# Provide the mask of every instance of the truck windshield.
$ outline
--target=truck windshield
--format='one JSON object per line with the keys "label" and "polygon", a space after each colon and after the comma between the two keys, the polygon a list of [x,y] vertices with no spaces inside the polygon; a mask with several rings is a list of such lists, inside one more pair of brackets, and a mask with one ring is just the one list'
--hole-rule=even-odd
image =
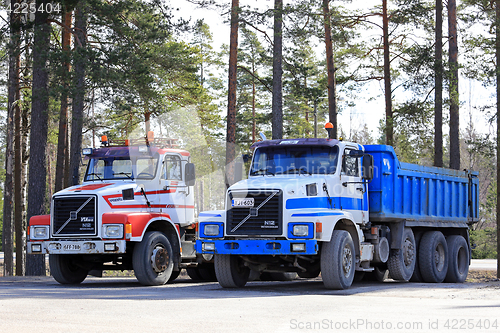
{"label": "truck windshield", "polygon": [[316,146],[312,147],[290,146],[285,147],[264,147],[256,150],[252,165],[250,172],[250,176],[267,175],[292,174],[333,174],[336,172],[339,150],[337,146],[332,147]]}
{"label": "truck windshield", "polygon": [[140,179],[152,179],[155,177],[158,163],[158,156],[148,156],[130,157],[95,157],[90,159],[85,177],[85,181],[107,180]]}

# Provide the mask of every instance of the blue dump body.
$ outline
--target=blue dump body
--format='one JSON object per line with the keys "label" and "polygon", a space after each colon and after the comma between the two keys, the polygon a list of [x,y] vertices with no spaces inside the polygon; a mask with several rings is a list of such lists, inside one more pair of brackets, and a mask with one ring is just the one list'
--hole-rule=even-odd
{"label": "blue dump body", "polygon": [[422,166],[414,164],[399,162],[393,148],[385,145],[365,145],[365,152],[371,154],[374,160],[374,179],[368,184],[369,200],[369,214],[371,221],[390,222],[405,220],[408,226],[428,226],[463,227],[478,220],[478,189],[479,184],[477,172],[453,170],[443,168]]}

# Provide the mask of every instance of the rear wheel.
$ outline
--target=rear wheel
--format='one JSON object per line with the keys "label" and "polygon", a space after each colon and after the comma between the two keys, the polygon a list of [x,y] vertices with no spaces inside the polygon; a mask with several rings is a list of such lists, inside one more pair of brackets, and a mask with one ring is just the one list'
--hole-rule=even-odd
{"label": "rear wheel", "polygon": [[180,275],[181,271],[181,269],[180,269],[176,271],[172,271],[172,273],[169,279],[168,278],[168,282],[171,282],[175,280]]}
{"label": "rear wheel", "polygon": [[419,256],[418,253],[420,246],[420,242],[423,234],[424,233],[420,231],[415,234],[416,255],[414,272],[411,278],[410,279],[411,282],[422,282],[424,281],[420,272]]}
{"label": "rear wheel", "polygon": [[346,230],[334,230],[332,234],[331,241],[323,244],[321,254],[321,269],[323,282],[326,288],[331,289],[346,289],[351,286],[354,278],[355,268],[355,250],[351,235]]}
{"label": "rear wheel", "polygon": [[215,265],[215,271],[217,279],[220,285],[225,288],[232,288],[243,287],[247,282],[249,278],[250,273],[250,269],[243,265],[243,260],[237,256],[224,254],[215,255],[214,263]]}
{"label": "rear wheel", "polygon": [[469,252],[467,243],[464,237],[459,235],[452,235],[447,238],[448,251],[449,255],[448,268],[447,274],[445,278],[445,282],[458,283],[462,283],[465,281],[468,274],[469,266]]}
{"label": "rear wheel", "polygon": [[415,240],[413,232],[411,228],[405,228],[403,232],[403,241],[402,248],[398,250],[392,252],[387,263],[391,278],[397,280],[408,281],[412,277],[414,270],[416,258],[416,253]]}
{"label": "rear wheel", "polygon": [[139,282],[144,285],[162,285],[168,282],[173,270],[173,251],[168,239],[163,233],[154,231],[156,232],[147,232],[141,242],[135,246],[133,254],[133,267],[135,275]]}
{"label": "rear wheel", "polygon": [[446,240],[443,234],[438,231],[428,231],[423,236],[420,244],[419,255],[420,272],[424,281],[432,283],[440,283],[445,279],[448,269],[448,248]]}
{"label": "rear wheel", "polygon": [[297,273],[295,272],[264,272],[260,275],[260,279],[264,281],[291,281],[296,279],[297,277]]}
{"label": "rear wheel", "polygon": [[215,271],[214,264],[202,264],[196,267],[190,267],[186,269],[188,275],[192,280],[199,281],[216,281],[217,279],[215,273]]}
{"label": "rear wheel", "polygon": [[88,271],[80,266],[78,256],[71,255],[53,254],[49,254],[49,265],[51,274],[58,283],[65,284],[78,284],[82,282],[88,276]]}

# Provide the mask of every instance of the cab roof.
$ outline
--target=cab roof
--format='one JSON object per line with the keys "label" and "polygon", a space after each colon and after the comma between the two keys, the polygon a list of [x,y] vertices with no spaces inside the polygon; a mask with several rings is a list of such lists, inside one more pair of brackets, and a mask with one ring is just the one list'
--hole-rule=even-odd
{"label": "cab roof", "polygon": [[296,139],[285,139],[267,140],[255,142],[250,148],[253,149],[262,147],[279,146],[325,146],[332,147],[338,144],[340,141],[336,139],[316,138],[300,138]]}

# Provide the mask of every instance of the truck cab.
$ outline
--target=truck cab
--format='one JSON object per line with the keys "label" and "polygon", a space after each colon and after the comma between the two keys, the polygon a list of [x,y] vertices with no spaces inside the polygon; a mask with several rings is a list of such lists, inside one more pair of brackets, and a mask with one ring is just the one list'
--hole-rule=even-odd
{"label": "truck cab", "polygon": [[133,270],[140,283],[147,285],[162,284],[177,277],[181,269],[196,264],[197,257],[194,248],[195,226],[193,185],[195,181],[195,170],[188,151],[177,148],[176,140],[156,138],[151,135],[143,140],[129,140],[110,142],[103,136],[101,148],[85,148],[82,152],[88,164],[81,184],[67,188],[54,194],[51,201],[50,215],[36,216],[30,219],[29,230],[28,254],[48,254],[51,273],[59,283],[81,283],[89,273],[97,275],[104,270]]}
{"label": "truck cab", "polygon": [[[248,280],[251,272],[295,272],[302,278],[314,278],[321,274],[325,286],[330,289],[346,289],[352,284],[355,272],[383,276],[389,270],[394,279],[409,280],[419,268],[418,261],[427,262],[426,270],[438,270],[439,279],[448,272],[448,239],[453,240],[453,253],[460,252],[460,259],[450,257],[451,267],[461,264],[460,273],[449,279],[461,282],[467,274],[470,249],[468,242],[468,224],[477,219],[477,174],[416,166],[399,162],[391,146],[366,146],[334,139],[301,139],[266,140],[255,143],[248,179],[236,183],[227,190],[224,210],[201,212],[199,216],[199,233],[196,248],[199,253],[215,255],[215,269],[218,281],[224,287],[243,287]],[[440,193],[442,187],[436,187],[429,201],[429,183],[452,183],[463,192],[456,198]],[[435,205],[441,198],[462,207],[458,214],[431,210],[429,205]],[[426,239],[426,252],[419,254],[420,239]],[[440,266],[431,259],[442,254]],[[434,275],[425,281],[433,282]],[[401,211],[406,206],[410,209]]]}

